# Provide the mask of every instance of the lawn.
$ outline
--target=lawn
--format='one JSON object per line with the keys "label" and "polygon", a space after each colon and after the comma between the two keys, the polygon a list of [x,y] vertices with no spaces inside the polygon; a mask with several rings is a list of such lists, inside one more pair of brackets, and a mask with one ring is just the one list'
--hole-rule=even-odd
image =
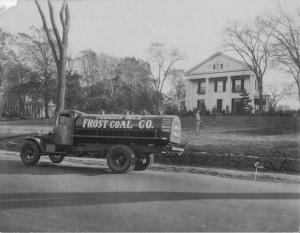
{"label": "lawn", "polygon": [[215,122],[213,117],[203,117],[199,136],[195,136],[194,124],[194,120],[192,117],[186,118],[182,118],[182,141],[193,151],[200,151],[218,154],[226,154],[249,155],[264,157],[272,156],[273,157],[282,157],[299,158],[300,152],[300,117],[278,116],[220,116]]}

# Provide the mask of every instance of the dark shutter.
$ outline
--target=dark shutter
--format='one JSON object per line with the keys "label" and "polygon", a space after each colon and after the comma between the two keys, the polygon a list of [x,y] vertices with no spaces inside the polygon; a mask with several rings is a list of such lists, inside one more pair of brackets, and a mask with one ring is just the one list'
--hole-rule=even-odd
{"label": "dark shutter", "polygon": [[226,92],[226,80],[224,80],[223,83],[223,92]]}
{"label": "dark shutter", "polygon": [[200,94],[200,91],[201,83],[202,82],[198,81],[198,85],[197,94]]}
{"label": "dark shutter", "polygon": [[215,81],[214,84],[214,92],[217,92],[217,81]]}
{"label": "dark shutter", "polygon": [[232,80],[232,92],[236,91],[235,90],[235,80]]}
{"label": "dark shutter", "polygon": [[241,82],[241,91],[244,90],[244,79],[242,79]]}

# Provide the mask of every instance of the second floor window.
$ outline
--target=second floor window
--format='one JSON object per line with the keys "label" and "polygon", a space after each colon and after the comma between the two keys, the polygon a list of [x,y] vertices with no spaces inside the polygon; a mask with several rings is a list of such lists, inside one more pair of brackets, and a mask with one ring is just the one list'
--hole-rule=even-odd
{"label": "second floor window", "polygon": [[233,80],[232,83],[232,91],[235,92],[241,92],[244,88],[244,79],[236,79],[238,80]]}
{"label": "second floor window", "polygon": [[223,81],[215,81],[214,84],[214,92],[226,92],[226,82],[225,80]]}
{"label": "second floor window", "polygon": [[206,92],[206,85],[205,81],[198,81],[198,88],[197,93],[201,95],[201,94],[205,94]]}

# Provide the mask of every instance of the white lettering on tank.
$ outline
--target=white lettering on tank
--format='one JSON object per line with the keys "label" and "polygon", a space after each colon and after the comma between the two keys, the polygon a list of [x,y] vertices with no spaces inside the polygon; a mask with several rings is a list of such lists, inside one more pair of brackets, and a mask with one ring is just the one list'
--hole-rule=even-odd
{"label": "white lettering on tank", "polygon": [[125,121],[121,121],[119,128],[126,128],[126,122]]}
{"label": "white lettering on tank", "polygon": [[152,120],[147,120],[145,125],[147,129],[153,128],[152,127]]}
{"label": "white lettering on tank", "polygon": [[140,122],[139,120],[138,126],[141,130],[142,129],[145,127],[145,120],[141,120]]}
{"label": "white lettering on tank", "polygon": [[127,125],[126,128],[130,129],[134,127],[131,125],[131,121],[127,121]]}
{"label": "white lettering on tank", "polygon": [[111,121],[110,124],[110,128],[115,128],[115,121]]}
{"label": "white lettering on tank", "polygon": [[98,124],[98,120],[93,120],[93,128],[97,128]]}
{"label": "white lettering on tank", "polygon": [[87,128],[92,128],[93,126],[93,121],[94,120],[90,119],[89,118]]}
{"label": "white lettering on tank", "polygon": [[104,120],[103,128],[107,128],[107,126],[108,120]]}
{"label": "white lettering on tank", "polygon": [[84,119],[82,127],[85,128],[88,121],[88,119]]}
{"label": "white lettering on tank", "polygon": [[121,122],[117,121],[115,123],[115,128],[119,128],[120,127],[120,123]]}

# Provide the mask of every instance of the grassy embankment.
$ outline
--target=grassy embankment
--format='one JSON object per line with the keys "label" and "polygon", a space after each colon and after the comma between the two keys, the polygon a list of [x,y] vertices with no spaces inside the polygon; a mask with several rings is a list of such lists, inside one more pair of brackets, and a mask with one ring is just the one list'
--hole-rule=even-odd
{"label": "grassy embankment", "polygon": [[202,120],[203,121],[199,136],[195,136],[194,125],[194,119],[191,117],[182,119],[182,141],[187,144],[189,148],[199,151],[204,151],[217,154],[234,154],[245,155],[281,157],[300,158],[300,117],[274,116],[220,116],[215,123],[212,117],[203,117]]}

